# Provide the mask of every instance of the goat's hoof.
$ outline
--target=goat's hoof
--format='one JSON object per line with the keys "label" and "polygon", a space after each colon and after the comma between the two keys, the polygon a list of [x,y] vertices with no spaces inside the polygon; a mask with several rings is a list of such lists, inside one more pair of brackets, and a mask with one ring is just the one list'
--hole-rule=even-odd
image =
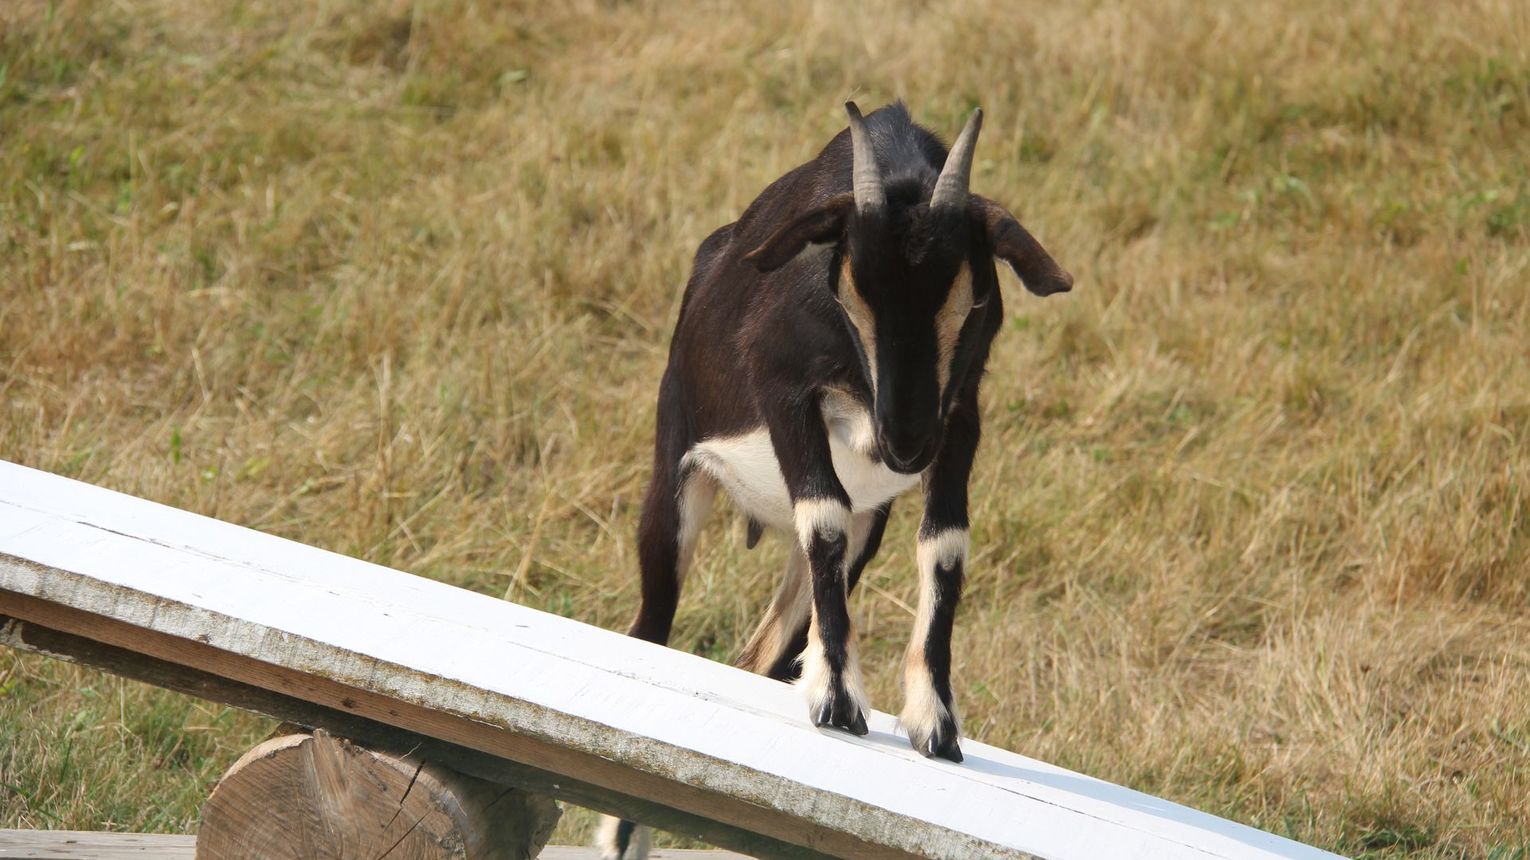
{"label": "goat's hoof", "polygon": [[816,710],[813,716],[814,725],[819,728],[828,727],[840,729],[856,736],[865,736],[869,731],[864,715],[851,696],[842,693],[829,696]]}
{"label": "goat's hoof", "polygon": [[869,731],[864,715],[859,709],[856,708],[853,723],[847,729],[850,733],[856,736],[866,736]]}
{"label": "goat's hoof", "polygon": [[961,763],[964,759],[957,739],[954,735],[943,738],[937,734],[931,738],[921,753],[927,757],[933,757],[942,758],[955,763]]}
{"label": "goat's hoof", "polygon": [[958,764],[964,760],[959,744],[959,730],[954,720],[947,717],[939,722],[927,736],[910,735],[910,742],[914,749],[927,758],[942,758]]}

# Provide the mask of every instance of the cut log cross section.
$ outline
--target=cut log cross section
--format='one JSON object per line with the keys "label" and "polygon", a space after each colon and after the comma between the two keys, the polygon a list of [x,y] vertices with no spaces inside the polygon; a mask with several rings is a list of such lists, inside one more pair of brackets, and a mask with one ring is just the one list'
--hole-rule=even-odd
{"label": "cut log cross section", "polygon": [[362,747],[320,731],[274,737],[249,751],[230,768],[205,804],[195,853],[198,860],[313,860],[317,858],[389,858],[393,860],[529,860],[544,847],[561,812],[551,799],[477,779],[435,764]]}

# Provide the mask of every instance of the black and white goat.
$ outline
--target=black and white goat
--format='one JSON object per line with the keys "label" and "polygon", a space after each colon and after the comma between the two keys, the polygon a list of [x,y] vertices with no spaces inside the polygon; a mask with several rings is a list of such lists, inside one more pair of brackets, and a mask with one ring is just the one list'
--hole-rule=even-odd
{"label": "black and white goat", "polygon": [[[630,635],[667,644],[685,571],[718,487],[748,516],[751,548],[767,525],[795,536],[795,546],[771,606],[745,648],[739,665],[786,681],[799,675],[813,723],[864,735],[866,703],[846,599],[878,548],[893,498],[921,483],[925,502],[917,549],[921,597],[904,671],[903,726],[918,752],[960,762],[958,719],[950,684],[951,639],[968,547],[968,482],[979,437],[978,389],[990,345],[1004,318],[994,259],[1008,263],[1031,292],[1043,296],[1071,289],[1072,279],[1003,206],[969,192],[969,174],[983,114],[975,110],[949,152],[898,103],[864,117],[848,102],[849,125],[814,158],[770,184],[735,223],[722,227],[701,243],[684,297],[659,393],[654,471],[641,516],[642,603]],[[611,821],[603,837],[608,856],[623,856],[634,828]]]}

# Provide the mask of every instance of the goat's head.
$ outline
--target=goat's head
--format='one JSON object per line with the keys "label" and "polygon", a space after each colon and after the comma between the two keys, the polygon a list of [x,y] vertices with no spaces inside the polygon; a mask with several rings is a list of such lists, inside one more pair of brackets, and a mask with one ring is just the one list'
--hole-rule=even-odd
{"label": "goat's head", "polygon": [[830,283],[852,333],[873,392],[877,444],[886,465],[909,475],[927,467],[940,448],[945,420],[960,381],[976,357],[985,351],[999,312],[995,258],[1007,262],[1030,291],[1040,296],[1071,290],[1073,280],[1002,205],[969,192],[970,167],[982,119],[981,110],[974,110],[933,183],[924,175],[884,177],[877,166],[870,134],[855,103],[846,103],[851,138],[853,191],[836,197],[782,227],[744,258],[764,272],[781,267],[811,244],[833,246],[840,262]]}

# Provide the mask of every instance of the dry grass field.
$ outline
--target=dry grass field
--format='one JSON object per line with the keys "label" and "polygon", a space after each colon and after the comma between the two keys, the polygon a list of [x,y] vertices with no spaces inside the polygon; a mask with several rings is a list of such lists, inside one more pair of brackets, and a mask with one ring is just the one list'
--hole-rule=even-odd
{"label": "dry grass field", "polygon": [[[975,103],[987,111],[973,189],[1008,203],[1079,280],[1073,294],[1038,301],[1006,277],[1010,314],[985,382],[985,436],[973,488],[973,564],[956,644],[957,684],[969,735],[1350,855],[1511,860],[1530,853],[1530,4],[1407,0],[973,2],[583,3],[325,0],[8,0],[0,3],[0,456],[617,629],[636,608],[635,517],[648,466],[654,395],[690,257],[700,239],[841,127],[846,96],[868,107],[902,96],[916,117],[949,137]],[[0,652],[0,826],[191,831],[211,781],[270,726],[260,719],[52,662]],[[741,527],[715,516],[681,605],[676,647],[730,661],[762,608],[784,556],[779,541],[745,553]],[[892,710],[913,601],[914,496],[904,501],[854,603],[874,704]],[[579,841],[589,818],[570,814],[558,841]]]}

